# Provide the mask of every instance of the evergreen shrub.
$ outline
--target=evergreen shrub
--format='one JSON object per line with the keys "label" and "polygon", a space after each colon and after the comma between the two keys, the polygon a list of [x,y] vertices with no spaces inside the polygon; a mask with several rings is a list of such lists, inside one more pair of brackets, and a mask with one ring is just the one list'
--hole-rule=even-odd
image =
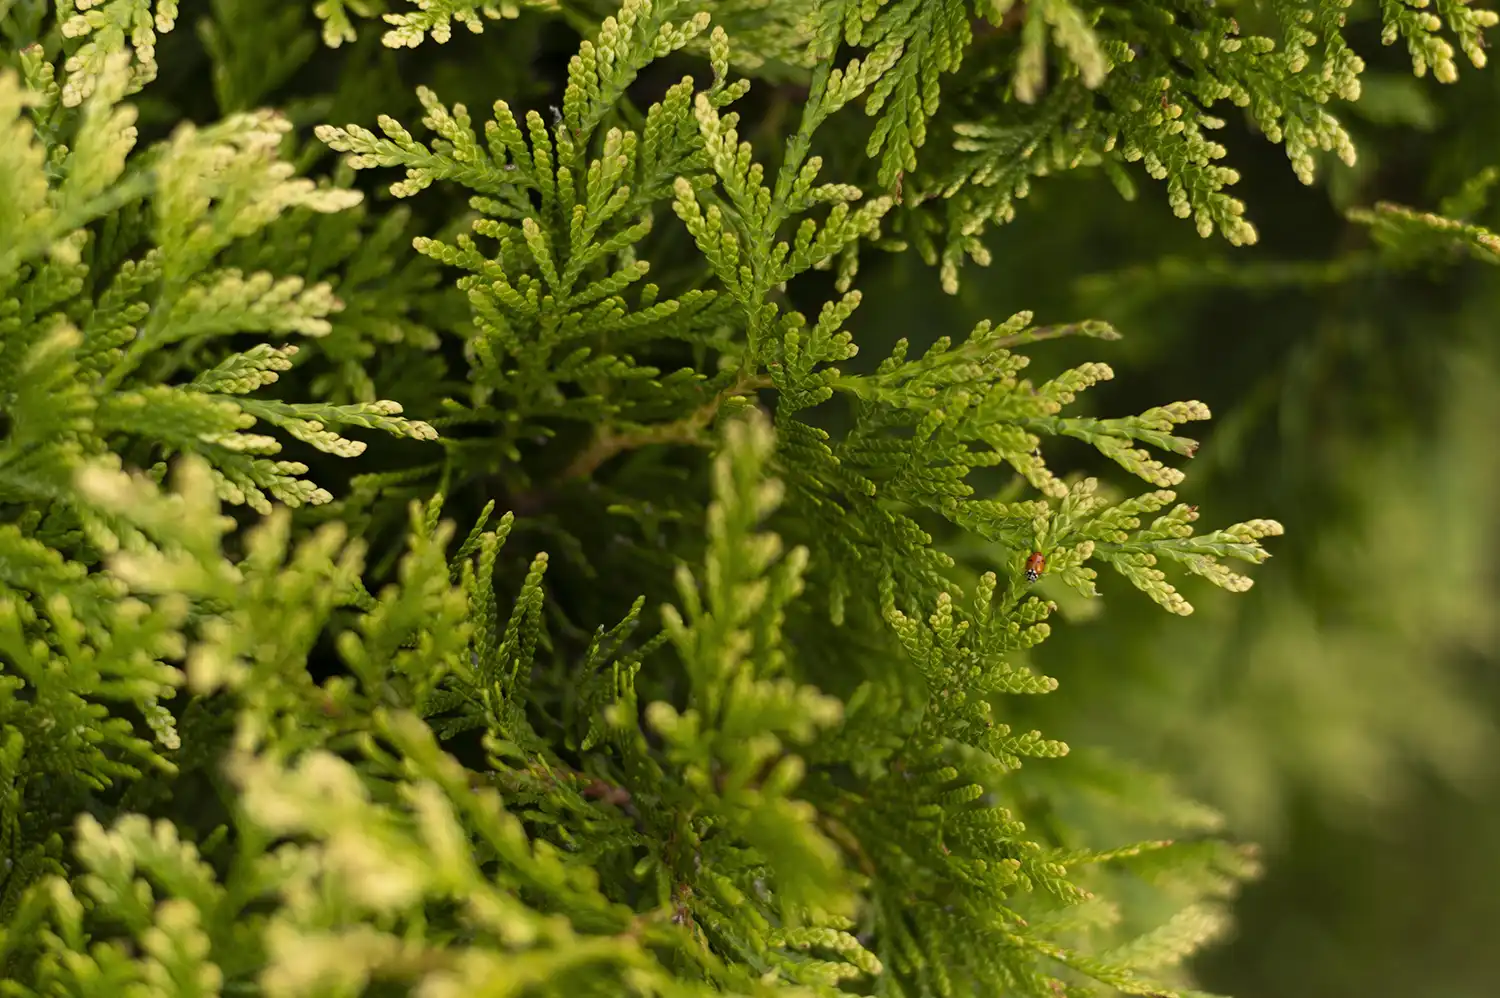
{"label": "evergreen shrub", "polygon": [[[1193,400],[1123,416],[1096,412],[1080,394],[1114,375],[1101,361],[1025,376],[1059,336],[1094,337],[1103,357],[1120,334],[1097,320],[1038,326],[1025,311],[965,330],[919,330],[884,357],[859,356],[861,281],[885,253],[914,252],[946,291],[983,277],[987,233],[1012,218],[1032,186],[1063,170],[1102,170],[1128,198],[1147,180],[1204,236],[1246,246],[1257,237],[1214,132],[1234,106],[1311,182],[1322,159],[1356,155],[1333,107],[1358,98],[1363,62],[1344,37],[1350,12],[1408,50],[1416,74],[1454,79],[1458,49],[1478,66],[1494,14],[1461,1],[1193,0],[624,0],[411,0],[0,0],[0,745],[0,986],[10,995],[952,995],[1196,995],[1182,961],[1227,926],[1226,904],[1256,858],[1165,773],[1027,728],[1025,698],[1069,691],[1028,664],[1062,592],[1092,598],[1101,565],[1174,615],[1193,611],[1178,585],[1190,575],[1238,592],[1280,524],[1262,518],[1204,531],[1174,492],[1197,445],[1178,429],[1210,414]],[[1390,247],[1500,253],[1495,235],[1473,224],[1384,205],[1366,215]]]}

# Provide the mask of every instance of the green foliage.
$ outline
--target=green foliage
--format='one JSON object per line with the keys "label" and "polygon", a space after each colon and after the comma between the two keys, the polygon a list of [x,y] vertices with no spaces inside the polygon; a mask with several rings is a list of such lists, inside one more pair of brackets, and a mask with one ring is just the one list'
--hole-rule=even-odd
{"label": "green foliage", "polygon": [[[1283,33],[1280,48],[1216,10],[1072,3],[628,1],[601,21],[550,4],[318,2],[324,43],[357,42],[357,18],[383,17],[392,50],[555,13],[586,37],[567,64],[557,107],[518,110],[496,96],[479,131],[466,106],[417,87],[423,135],[391,115],[314,131],[343,162],[323,181],[298,175],[319,160],[288,114],[248,108],[303,80],[313,26],[285,8],[264,30],[278,58],[258,80],[251,24],[272,5],[224,0],[200,29],[221,120],[193,125],[194,93],[165,96],[149,129],[126,99],[158,81],[157,35],[173,29],[175,2],[0,5],[8,50],[0,82],[0,310],[0,850],[0,961],[8,994],[188,993],[353,994],[413,985],[426,994],[1195,995],[1181,961],[1227,925],[1223,905],[1255,863],[1164,776],[1016,725],[1016,700],[1059,689],[1028,662],[1058,605],[1033,593],[1034,573],[1092,599],[1100,561],[1170,613],[1189,614],[1183,576],[1240,592],[1281,524],[1260,518],[1196,534],[1197,507],[1176,501],[1184,473],[1155,454],[1194,455],[1179,427],[1210,415],[1196,400],[1105,418],[1078,403],[1112,368],[1085,362],[1032,381],[1021,348],[1071,336],[1119,339],[1105,322],[1036,327],[1029,312],[863,366],[857,361],[860,251],[916,245],[946,285],[1037,175],[1095,164],[1129,187],[1124,165],[1140,161],[1202,233],[1252,242],[1209,108],[1236,102],[1311,181],[1315,151],[1353,152],[1326,103],[1355,96],[1361,63],[1341,38],[1342,6],[1269,3],[1251,10]],[[1454,75],[1450,30],[1475,64],[1491,15],[1452,1],[1431,14],[1383,4],[1385,30],[1440,80]],[[1487,229],[1382,206],[1369,221],[1399,252],[1494,251]],[[1134,497],[1093,475],[1054,473],[1041,452],[1073,444],[1153,488]],[[762,124],[748,74],[805,85],[796,122]],[[394,169],[399,209],[358,189],[358,171]],[[315,91],[294,118],[347,105]]]}

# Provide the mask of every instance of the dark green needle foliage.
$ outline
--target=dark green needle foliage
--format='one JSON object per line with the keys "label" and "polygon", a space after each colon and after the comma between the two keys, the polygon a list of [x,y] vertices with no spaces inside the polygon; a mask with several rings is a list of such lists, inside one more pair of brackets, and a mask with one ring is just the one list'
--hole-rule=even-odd
{"label": "dark green needle foliage", "polygon": [[[1142,169],[1204,236],[1255,241],[1215,117],[1236,105],[1309,182],[1320,154],[1355,155],[1332,102],[1358,97],[1360,69],[1338,1],[1242,3],[902,0],[534,2],[221,0],[180,12],[174,0],[0,0],[0,721],[0,988],[8,995],[1019,995],[1195,995],[1182,961],[1226,926],[1225,903],[1256,863],[1172,778],[1018,725],[1022,698],[1069,693],[1028,663],[1057,606],[1033,593],[1024,566],[1039,553],[1049,580],[1091,598],[1101,566],[1173,614],[1193,611],[1179,587],[1190,575],[1238,592],[1280,524],[1258,519],[1204,531],[1173,492],[1197,446],[1180,428],[1210,414],[1193,400],[1107,417],[1078,398],[1114,373],[1101,361],[1027,378],[1028,361],[1061,336],[1119,339],[1102,321],[1040,327],[1024,312],[859,358],[861,257],[912,248],[948,290],[1033,183],[1062,169],[1102,168],[1128,196]],[[1417,73],[1453,79],[1456,46],[1478,65],[1493,13],[1445,0],[1381,3],[1385,42],[1405,45]],[[1476,226],[1380,205],[1367,218],[1392,253],[1496,255],[1496,236]],[[483,99],[473,110],[432,83],[444,79]],[[1057,443],[1085,474],[1047,464]],[[190,12],[199,46],[172,27]]]}

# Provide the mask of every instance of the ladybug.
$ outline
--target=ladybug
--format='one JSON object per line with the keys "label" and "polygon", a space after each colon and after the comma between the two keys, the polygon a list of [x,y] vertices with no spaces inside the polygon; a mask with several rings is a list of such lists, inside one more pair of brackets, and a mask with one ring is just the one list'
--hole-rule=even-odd
{"label": "ladybug", "polygon": [[1043,554],[1039,552],[1033,552],[1028,557],[1025,564],[1025,575],[1028,583],[1036,583],[1045,571],[1046,563]]}

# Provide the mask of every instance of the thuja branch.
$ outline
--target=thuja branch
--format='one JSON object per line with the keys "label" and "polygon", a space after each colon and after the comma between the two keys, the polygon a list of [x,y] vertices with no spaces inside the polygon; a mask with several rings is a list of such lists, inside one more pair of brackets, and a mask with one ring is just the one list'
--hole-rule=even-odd
{"label": "thuja branch", "polygon": [[1019,346],[1076,335],[1108,340],[1116,340],[1121,338],[1119,333],[1108,323],[1097,320],[1088,320],[1081,322],[1029,329],[1011,335],[998,338],[993,341],[994,346],[1003,349],[1010,349]]}

